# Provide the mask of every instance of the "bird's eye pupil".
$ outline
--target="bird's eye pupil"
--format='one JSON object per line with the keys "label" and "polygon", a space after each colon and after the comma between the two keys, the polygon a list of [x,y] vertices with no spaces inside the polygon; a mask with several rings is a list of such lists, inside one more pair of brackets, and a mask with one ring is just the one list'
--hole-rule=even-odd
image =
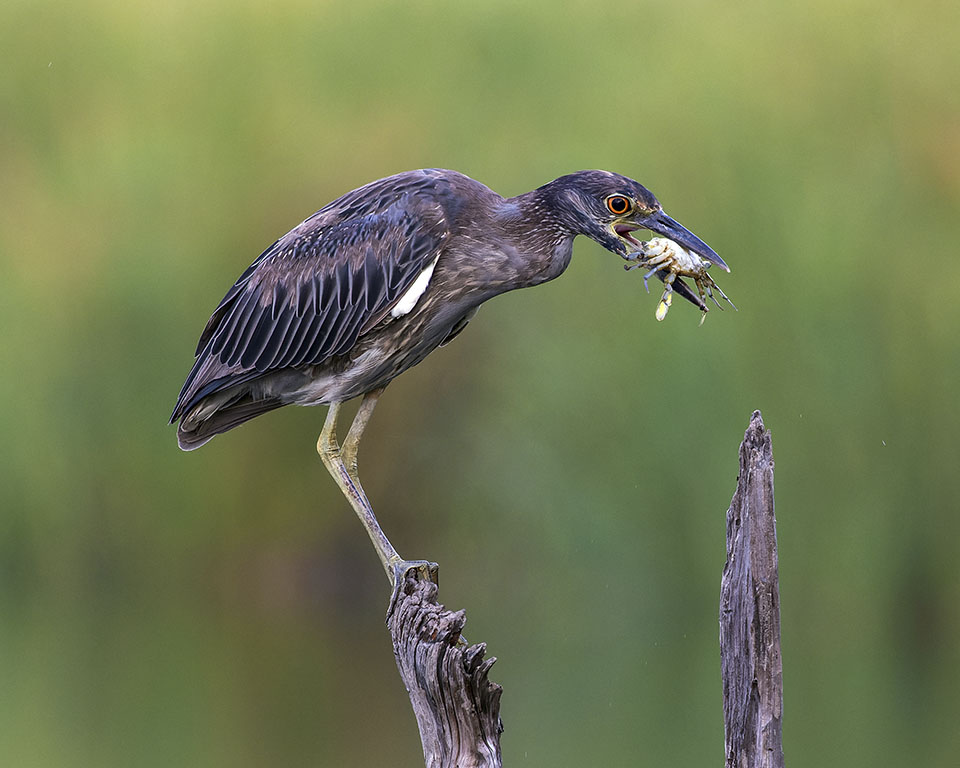
{"label": "bird's eye pupil", "polygon": [[629,202],[624,196],[615,195],[607,198],[607,208],[613,213],[619,215],[625,213],[629,207]]}

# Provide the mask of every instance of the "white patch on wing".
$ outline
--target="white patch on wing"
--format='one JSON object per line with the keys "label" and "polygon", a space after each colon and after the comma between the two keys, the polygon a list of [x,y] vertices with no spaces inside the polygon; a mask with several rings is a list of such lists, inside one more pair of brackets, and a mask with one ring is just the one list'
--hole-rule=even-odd
{"label": "white patch on wing", "polygon": [[392,309],[390,313],[393,318],[397,318],[409,313],[414,307],[416,303],[425,291],[431,278],[439,257],[439,254],[420,274]]}

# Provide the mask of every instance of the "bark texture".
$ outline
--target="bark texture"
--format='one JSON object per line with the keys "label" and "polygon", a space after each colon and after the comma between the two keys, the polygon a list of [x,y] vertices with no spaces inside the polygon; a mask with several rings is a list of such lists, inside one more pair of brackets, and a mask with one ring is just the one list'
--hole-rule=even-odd
{"label": "bark texture", "polygon": [[774,506],[774,466],[770,433],[765,428],[759,411],[754,411],[740,448],[737,488],[727,512],[726,529],[727,558],[722,577],[720,607],[720,637],[726,758],[726,768],[782,768],[782,679],[777,548]]}
{"label": "bark texture", "polygon": [[426,768],[497,768],[501,767],[500,735],[503,729],[499,714],[499,705],[502,688],[488,680],[488,673],[495,660],[494,656],[484,661],[486,647],[483,643],[467,646],[461,635],[466,620],[464,611],[450,612],[437,601],[438,587],[422,570],[412,569],[398,580],[387,615],[387,624],[391,634],[397,665],[409,695],[421,735]]}

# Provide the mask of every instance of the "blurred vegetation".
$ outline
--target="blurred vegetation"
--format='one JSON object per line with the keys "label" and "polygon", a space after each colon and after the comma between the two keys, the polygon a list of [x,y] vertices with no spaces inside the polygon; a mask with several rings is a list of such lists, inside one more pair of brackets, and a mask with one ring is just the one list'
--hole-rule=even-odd
{"label": "blurred vegetation", "polygon": [[737,446],[754,407],[774,432],[781,562],[786,758],[797,765],[953,765],[960,750],[960,514],[959,404],[960,6],[953,2],[663,3],[215,2],[6,2],[0,9],[0,334],[3,453],[0,477],[0,764],[11,766],[421,765],[419,743],[382,623],[387,588],[366,539],[312,451],[324,410],[284,409],[185,455],[166,422],[202,326],[223,292],[263,247],[325,202],[367,181],[410,167],[454,167],[511,196],[581,167],[617,170],[651,187],[671,214],[718,249],[734,270],[718,278],[741,312],[711,313],[702,329],[692,306],[677,304],[661,325],[638,276],[594,243],[579,240],[569,273],[554,283],[491,301],[462,337],[393,384],[373,420],[360,458],[367,489],[400,552],[441,562],[444,601],[469,610],[468,638],[488,642],[503,687],[504,751],[509,765],[710,765],[723,759],[716,611],[724,547],[724,510],[735,485]]}

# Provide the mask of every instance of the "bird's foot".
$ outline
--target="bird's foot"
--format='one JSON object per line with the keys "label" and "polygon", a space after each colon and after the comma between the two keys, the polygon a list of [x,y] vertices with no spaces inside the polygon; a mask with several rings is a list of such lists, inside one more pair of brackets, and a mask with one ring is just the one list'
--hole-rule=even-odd
{"label": "bird's foot", "polygon": [[[415,560],[409,561],[398,558],[394,560],[390,560],[388,564],[392,585],[392,595],[388,612],[388,618],[394,611],[404,593],[404,587],[406,583],[406,577],[411,571],[415,572],[415,577],[421,581],[429,581],[434,585],[438,585],[438,579],[439,567],[437,563],[423,560]],[[462,650],[467,648],[469,644],[461,632],[454,644]]]}
{"label": "bird's foot", "polygon": [[390,578],[394,590],[403,583],[408,572],[413,571],[417,571],[417,576],[423,580],[428,580],[438,585],[438,579],[439,567],[437,563],[424,560],[404,560],[398,559],[389,561],[388,566]]}

